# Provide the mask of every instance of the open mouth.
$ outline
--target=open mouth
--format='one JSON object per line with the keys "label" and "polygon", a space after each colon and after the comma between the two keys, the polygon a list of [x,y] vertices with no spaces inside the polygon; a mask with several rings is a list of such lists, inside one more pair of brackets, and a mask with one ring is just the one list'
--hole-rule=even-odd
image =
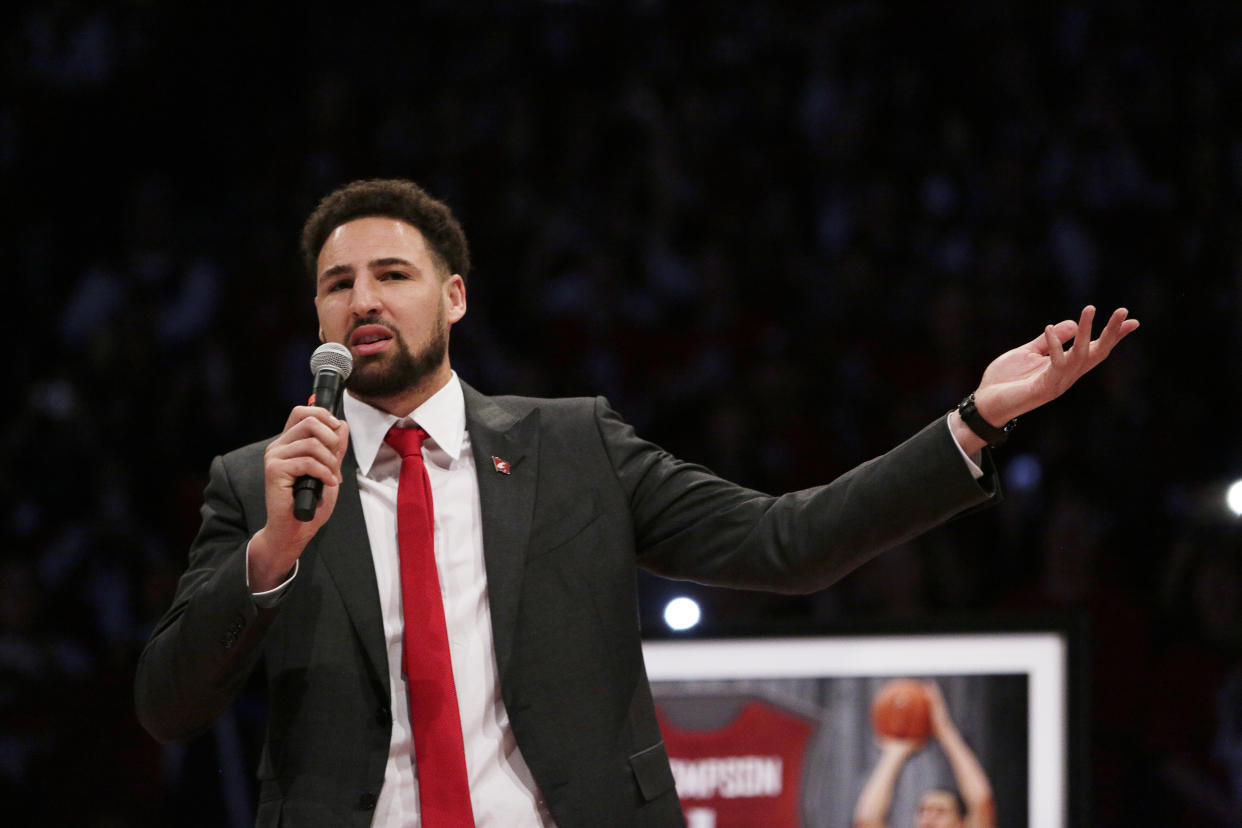
{"label": "open mouth", "polygon": [[348,345],[359,355],[368,355],[380,352],[386,348],[393,338],[392,332],[383,325],[375,324],[361,325],[351,332]]}

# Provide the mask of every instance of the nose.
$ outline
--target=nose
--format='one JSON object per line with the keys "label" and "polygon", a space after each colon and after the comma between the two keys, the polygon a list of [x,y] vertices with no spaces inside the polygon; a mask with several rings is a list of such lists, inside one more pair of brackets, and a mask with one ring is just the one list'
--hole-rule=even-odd
{"label": "nose", "polygon": [[357,317],[366,317],[376,314],[380,308],[380,294],[377,283],[368,275],[362,275],[355,279],[352,288],[350,298],[350,312]]}

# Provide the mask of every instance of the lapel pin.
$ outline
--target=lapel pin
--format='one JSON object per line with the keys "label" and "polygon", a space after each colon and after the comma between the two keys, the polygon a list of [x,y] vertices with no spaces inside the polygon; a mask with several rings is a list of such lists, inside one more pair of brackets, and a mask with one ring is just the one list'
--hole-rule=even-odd
{"label": "lapel pin", "polygon": [[493,465],[496,471],[507,475],[511,474],[511,464],[507,461],[496,456],[492,456]]}

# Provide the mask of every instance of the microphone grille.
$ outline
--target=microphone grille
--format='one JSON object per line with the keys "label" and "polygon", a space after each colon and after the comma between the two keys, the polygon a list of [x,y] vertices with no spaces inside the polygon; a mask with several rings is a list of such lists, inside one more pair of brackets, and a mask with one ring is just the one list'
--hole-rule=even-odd
{"label": "microphone grille", "polygon": [[322,370],[326,369],[335,371],[341,375],[343,379],[348,379],[352,371],[353,363],[352,357],[347,347],[339,343],[330,342],[323,344],[316,348],[310,359],[310,368],[312,375],[316,375]]}

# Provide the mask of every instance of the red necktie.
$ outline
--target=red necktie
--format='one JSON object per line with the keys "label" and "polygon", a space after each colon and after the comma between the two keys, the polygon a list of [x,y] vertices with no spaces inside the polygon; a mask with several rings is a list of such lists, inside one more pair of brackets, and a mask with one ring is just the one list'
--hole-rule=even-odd
{"label": "red necktie", "polygon": [[418,778],[421,823],[428,828],[474,826],[466,769],[458,703],[452,669],[441,593],[434,553],[434,526],[432,493],[420,446],[428,435],[422,428],[391,428],[384,440],[402,456],[397,508],[397,521],[404,617],[403,667],[406,675]]}

